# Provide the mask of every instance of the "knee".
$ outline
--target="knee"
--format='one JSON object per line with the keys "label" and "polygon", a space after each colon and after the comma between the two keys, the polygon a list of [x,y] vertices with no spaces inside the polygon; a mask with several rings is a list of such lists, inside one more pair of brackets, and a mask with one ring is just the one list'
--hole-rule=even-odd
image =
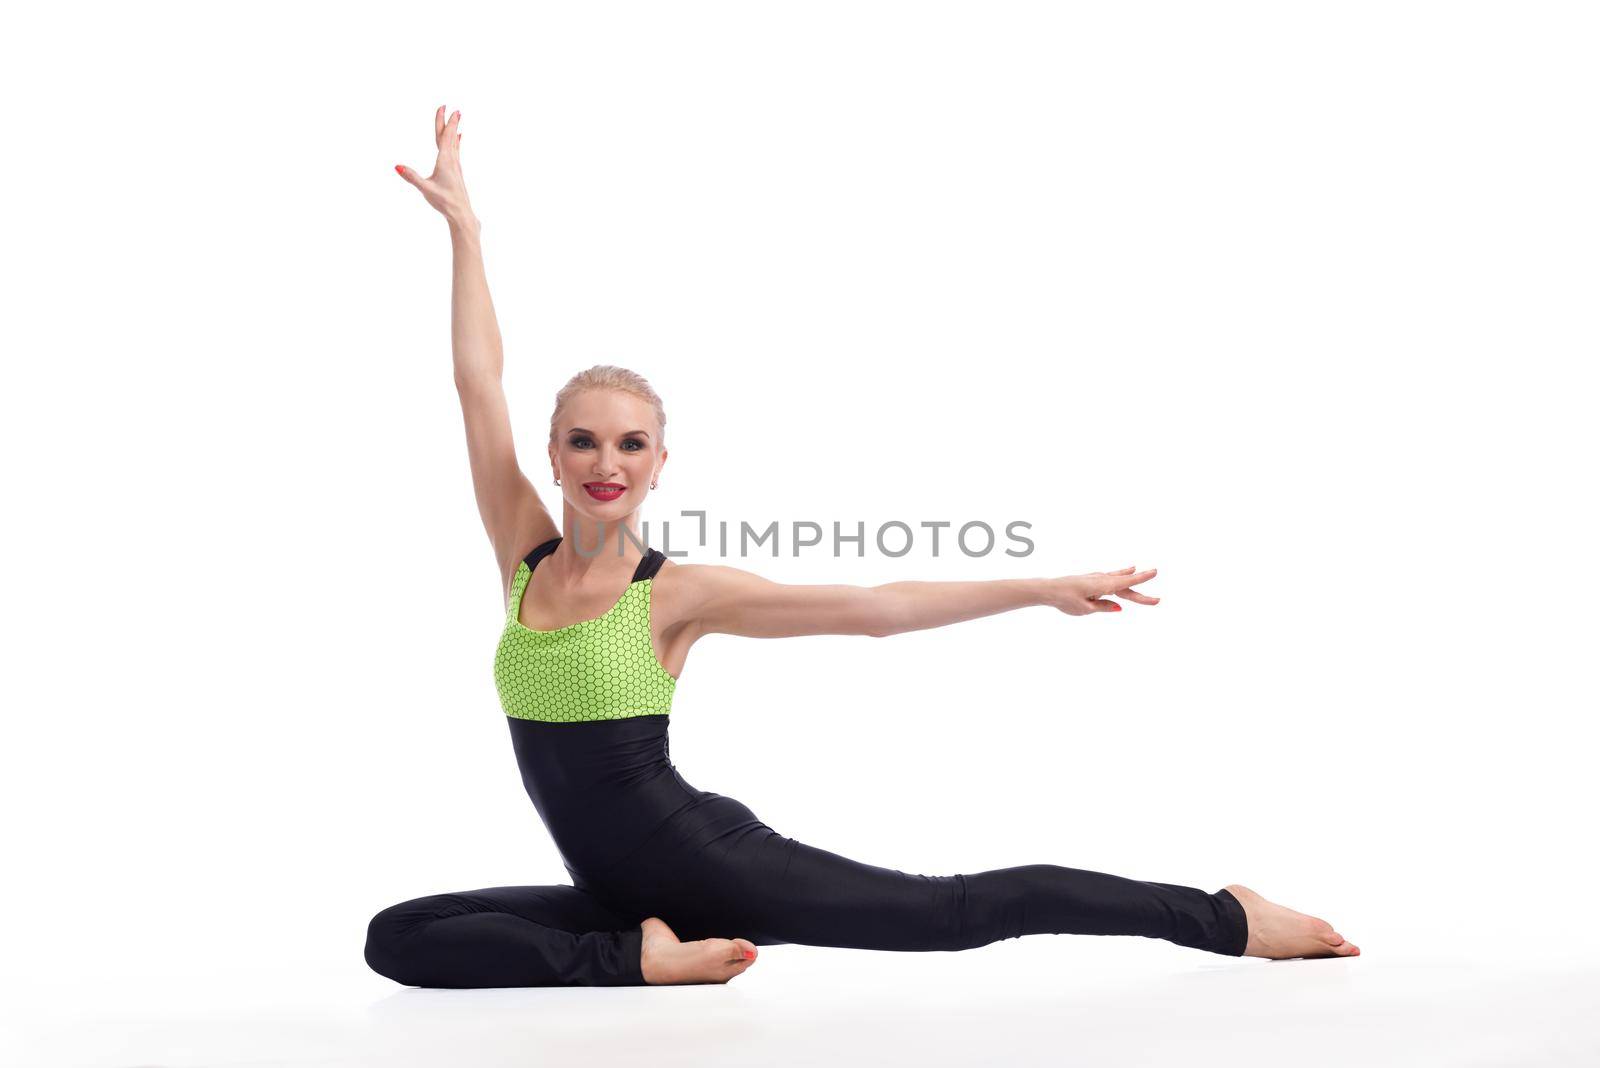
{"label": "knee", "polygon": [[421,901],[408,901],[385,908],[372,917],[367,927],[364,954],[365,961],[373,971],[403,985],[421,985],[406,951],[407,936],[415,933],[420,925],[426,922],[426,910],[421,907]]}

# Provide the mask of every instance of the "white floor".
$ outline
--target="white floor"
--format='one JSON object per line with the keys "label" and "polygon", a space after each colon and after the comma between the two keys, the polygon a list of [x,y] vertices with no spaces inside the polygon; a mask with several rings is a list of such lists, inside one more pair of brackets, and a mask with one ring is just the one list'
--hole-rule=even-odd
{"label": "white floor", "polygon": [[1600,963],[1584,954],[1538,956],[1487,947],[1365,946],[1359,959],[1273,962],[1224,958],[1145,940],[1042,936],[957,954],[897,954],[770,946],[750,973],[725,986],[450,991],[406,989],[356,968],[306,974],[226,974],[23,986],[22,975],[6,979],[4,1063],[29,1066],[442,1065],[657,1065],[980,1064],[1481,1065],[1600,1065]]}

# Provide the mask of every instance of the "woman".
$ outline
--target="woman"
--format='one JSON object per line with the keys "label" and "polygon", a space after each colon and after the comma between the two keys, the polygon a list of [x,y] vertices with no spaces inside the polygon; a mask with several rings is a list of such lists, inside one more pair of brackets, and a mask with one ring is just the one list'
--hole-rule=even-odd
{"label": "woman", "polygon": [[454,252],[452,323],[455,381],[464,412],[477,503],[501,568],[507,611],[493,671],[526,789],[563,857],[572,885],[505,887],[433,895],[387,907],[370,921],[365,954],[371,968],[403,984],[440,987],[725,983],[756,960],[756,946],[788,943],[906,951],[963,950],[1030,933],[1142,935],[1223,954],[1278,958],[1358,955],[1328,923],[1267,901],[1237,883],[1215,892],[1044,864],[933,878],[865,864],[783,837],[736,800],[691,786],[669,760],[668,721],[673,690],[693,642],[711,632],[761,637],[825,634],[889,635],[1046,603],[1072,615],[1122,610],[1110,597],[1148,606],[1158,601],[1134,589],[1156,573],[1131,569],[1045,580],[790,586],[726,566],[669,563],[656,549],[640,552],[637,518],[667,459],[662,402],[641,377],[617,367],[595,367],[574,377],[558,394],[547,451],[563,505],[559,528],[517,463],[501,377],[501,345],[459,160],[459,118],[442,107],[433,116],[438,155],[432,176],[396,167],[448,221]]}

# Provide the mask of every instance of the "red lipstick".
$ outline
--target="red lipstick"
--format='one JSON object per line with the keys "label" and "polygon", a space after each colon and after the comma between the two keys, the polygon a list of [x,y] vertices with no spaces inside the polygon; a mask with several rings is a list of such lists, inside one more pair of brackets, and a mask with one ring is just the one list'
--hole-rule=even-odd
{"label": "red lipstick", "polygon": [[625,487],[620,484],[607,482],[584,483],[583,487],[593,499],[604,501],[612,501],[618,499],[625,491]]}

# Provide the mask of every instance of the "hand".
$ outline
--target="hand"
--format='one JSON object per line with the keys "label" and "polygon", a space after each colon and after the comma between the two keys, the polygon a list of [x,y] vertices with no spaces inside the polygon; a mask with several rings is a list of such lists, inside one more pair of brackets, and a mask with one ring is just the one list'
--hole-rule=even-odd
{"label": "hand", "polygon": [[1050,604],[1069,615],[1082,615],[1097,612],[1114,612],[1122,610],[1120,605],[1104,598],[1114,596],[1134,603],[1152,605],[1159,603],[1159,597],[1151,597],[1130,588],[1156,576],[1155,568],[1136,573],[1132,566],[1113,572],[1099,572],[1051,580],[1048,587]]}
{"label": "hand", "polygon": [[435,136],[438,152],[432,175],[424,178],[405,165],[396,165],[396,171],[407,181],[420,190],[427,201],[453,223],[470,221],[473,216],[460,166],[459,153],[460,136],[459,129],[460,111],[453,113],[447,123],[445,119],[445,107],[441,104],[434,117]]}

